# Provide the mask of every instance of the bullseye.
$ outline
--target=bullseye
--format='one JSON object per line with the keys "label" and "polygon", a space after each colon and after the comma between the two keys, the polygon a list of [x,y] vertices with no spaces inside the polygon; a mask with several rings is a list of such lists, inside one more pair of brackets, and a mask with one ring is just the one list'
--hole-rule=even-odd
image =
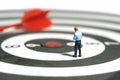
{"label": "bullseye", "polygon": [[61,47],[62,45],[62,43],[55,41],[48,41],[50,42],[46,42],[45,45],[48,47]]}

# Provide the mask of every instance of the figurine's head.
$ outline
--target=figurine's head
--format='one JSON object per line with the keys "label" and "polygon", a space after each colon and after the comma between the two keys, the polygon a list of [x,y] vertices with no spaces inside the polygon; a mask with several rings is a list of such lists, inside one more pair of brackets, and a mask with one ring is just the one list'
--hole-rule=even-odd
{"label": "figurine's head", "polygon": [[75,26],[74,29],[75,32],[78,31],[78,26]]}

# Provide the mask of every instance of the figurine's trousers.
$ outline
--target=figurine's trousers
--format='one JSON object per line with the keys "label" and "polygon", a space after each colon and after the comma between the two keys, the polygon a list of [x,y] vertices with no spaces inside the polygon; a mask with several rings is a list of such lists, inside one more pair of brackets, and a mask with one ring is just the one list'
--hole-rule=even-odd
{"label": "figurine's trousers", "polygon": [[76,57],[77,55],[77,50],[79,50],[79,56],[81,56],[81,40],[79,41],[75,41],[74,54]]}

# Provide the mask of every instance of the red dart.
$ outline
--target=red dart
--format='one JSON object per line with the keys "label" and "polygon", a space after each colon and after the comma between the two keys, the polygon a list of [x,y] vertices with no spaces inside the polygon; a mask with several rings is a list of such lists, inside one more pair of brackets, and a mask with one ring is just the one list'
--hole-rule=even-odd
{"label": "red dart", "polygon": [[40,9],[34,9],[26,11],[22,18],[21,22],[16,24],[9,25],[5,26],[0,26],[0,31],[2,31],[7,28],[13,27],[17,27],[15,28],[19,27],[18,28],[22,26],[22,28],[26,31],[38,31],[43,30],[49,27],[51,27],[49,26],[53,24],[52,23],[49,18],[46,17],[46,15],[47,15],[49,11],[44,11]]}

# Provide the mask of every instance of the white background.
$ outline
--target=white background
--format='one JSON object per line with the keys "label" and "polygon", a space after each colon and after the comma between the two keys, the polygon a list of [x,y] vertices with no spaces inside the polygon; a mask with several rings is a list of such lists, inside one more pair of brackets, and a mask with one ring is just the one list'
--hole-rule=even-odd
{"label": "white background", "polygon": [[120,14],[120,0],[0,0],[0,10],[4,10],[17,9],[30,9],[35,8],[50,9],[57,9],[72,10],[76,10],[89,11],[102,12],[109,13]]}

